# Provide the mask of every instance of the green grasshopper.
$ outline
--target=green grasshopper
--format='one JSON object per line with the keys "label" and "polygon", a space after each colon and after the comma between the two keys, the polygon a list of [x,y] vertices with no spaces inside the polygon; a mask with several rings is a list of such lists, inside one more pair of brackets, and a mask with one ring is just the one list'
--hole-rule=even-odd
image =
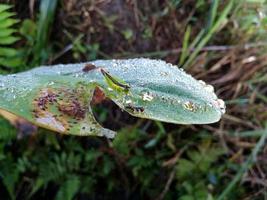
{"label": "green grasshopper", "polygon": [[154,60],[142,58],[136,59],[114,60],[99,60],[86,63],[48,66],[42,66],[26,72],[4,76],[0,76],[0,113],[18,116],[23,118],[38,126],[53,130],[60,133],[84,136],[90,135],[105,136],[112,139],[116,133],[114,131],[101,127],[94,117],[91,108],[90,103],[96,87],[103,91],[108,98],[115,102],[119,107],[134,116],[178,124],[204,124],[218,122],[225,111],[225,106],[223,101],[217,98],[213,90],[213,87],[195,79],[176,66],[172,65],[160,60]]}

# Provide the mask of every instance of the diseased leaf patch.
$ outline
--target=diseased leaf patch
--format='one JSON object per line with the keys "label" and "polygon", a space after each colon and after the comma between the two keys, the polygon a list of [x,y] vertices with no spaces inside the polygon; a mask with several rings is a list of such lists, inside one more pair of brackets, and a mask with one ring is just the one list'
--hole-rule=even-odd
{"label": "diseased leaf patch", "polygon": [[84,87],[81,87],[77,89],[57,88],[46,88],[41,90],[33,102],[33,115],[37,123],[39,123],[52,129],[59,132],[66,133],[70,131],[79,122],[85,119],[89,104],[84,91]]}

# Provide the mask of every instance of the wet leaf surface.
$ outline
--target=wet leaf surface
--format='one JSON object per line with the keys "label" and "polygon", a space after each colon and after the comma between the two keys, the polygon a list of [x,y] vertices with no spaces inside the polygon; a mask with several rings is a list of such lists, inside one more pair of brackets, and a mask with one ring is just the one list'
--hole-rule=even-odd
{"label": "wet leaf surface", "polygon": [[198,81],[177,67],[160,60],[141,59],[117,60],[99,60],[88,63],[47,66],[40,67],[26,72],[12,75],[0,76],[0,108],[15,115],[22,117],[35,125],[50,129],[57,132],[82,136],[89,135],[105,136],[109,138],[114,138],[115,132],[104,128],[95,120],[91,108],[90,103],[96,90],[100,94],[101,98],[107,97],[113,101],[122,109],[134,116],[179,124],[203,124],[217,122],[225,111],[225,106],[223,101],[217,98],[212,86],[208,85],[202,81]]}

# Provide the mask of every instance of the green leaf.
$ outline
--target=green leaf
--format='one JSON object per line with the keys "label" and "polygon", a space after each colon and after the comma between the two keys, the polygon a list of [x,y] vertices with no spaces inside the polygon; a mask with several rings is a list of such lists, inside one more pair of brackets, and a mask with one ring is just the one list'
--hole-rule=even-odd
{"label": "green leaf", "polygon": [[[6,120],[0,117],[0,125],[1,129],[0,140],[3,140],[8,141],[8,140],[16,138],[17,134],[17,133],[16,129],[9,124]],[[1,161],[1,157],[0,155],[0,159]]]}
{"label": "green leaf", "polygon": [[0,57],[0,65],[1,65],[9,67],[16,67],[20,66],[21,62],[22,64],[22,59],[19,57],[8,57],[6,58]]}
{"label": "green leaf", "polygon": [[0,11],[0,21],[2,21],[8,18],[10,18],[10,17],[15,15],[15,13],[13,12],[3,12],[1,13]]}
{"label": "green leaf", "polygon": [[2,29],[0,32],[0,37],[4,37],[9,36],[17,31],[14,29],[8,28],[6,29]]}
{"label": "green leaf", "polygon": [[210,14],[209,12],[208,22],[206,30],[208,31],[214,24],[215,19],[217,15],[219,3],[219,0],[212,0],[211,7],[210,12],[209,10]]}
{"label": "green leaf", "polygon": [[185,59],[188,55],[190,50],[188,47],[190,37],[191,31],[191,26],[188,26],[186,29],[183,41],[183,45],[181,54],[179,62],[179,65],[182,65],[184,63]]}
{"label": "green leaf", "polygon": [[55,199],[58,200],[72,200],[75,195],[77,192],[79,188],[80,184],[80,179],[79,181],[78,177],[75,176],[73,177],[62,184],[57,194]]}
{"label": "green leaf", "polygon": [[212,86],[207,85],[202,81],[198,81],[175,66],[159,60],[141,59],[130,59],[128,60],[101,60],[88,63],[61,65],[56,65],[52,67],[40,67],[27,72],[6,76],[0,76],[0,108],[16,115],[22,117],[39,126],[53,130],[61,133],[77,135],[92,135],[105,136],[110,138],[114,137],[115,132],[101,127],[94,118],[93,114],[91,110],[90,103],[96,87],[102,90],[106,96],[116,103],[121,109],[125,110],[134,116],[144,118],[179,124],[201,124],[217,122],[225,111],[224,101],[218,99],[213,91]]}
{"label": "green leaf", "polygon": [[23,20],[23,21],[19,31],[20,33],[21,34],[26,37],[31,39],[32,41],[34,37],[35,39],[36,33],[36,26],[35,22],[29,19],[27,19]]}
{"label": "green leaf", "polygon": [[4,4],[0,4],[0,13],[13,7],[11,6],[13,5]]}
{"label": "green leaf", "polygon": [[19,22],[19,20],[10,18],[6,19],[5,19],[1,21],[0,22],[0,29],[8,28],[9,27],[14,25]]}
{"label": "green leaf", "polygon": [[[22,61],[22,57],[18,55],[20,51],[17,49],[9,47],[8,45],[12,45],[21,38],[14,36],[12,35],[18,31],[10,26],[12,26],[18,22],[20,21],[12,18],[10,18],[16,14],[12,12],[9,12],[8,9],[12,7],[4,4],[0,4],[0,59],[0,65],[7,67],[15,67],[19,66],[23,63]],[[2,45],[4,45],[4,47],[1,46]]]}
{"label": "green leaf", "polygon": [[188,160],[184,159],[180,159],[179,162],[178,166],[177,167],[177,176],[181,178],[188,176],[195,168],[196,167],[194,163]]}
{"label": "green leaf", "polygon": [[5,164],[4,166],[2,162],[1,165],[0,176],[2,180],[1,180],[5,186],[11,198],[11,199],[15,199],[15,187],[17,182],[19,178],[19,172],[15,164],[10,158],[4,160]]}
{"label": "green leaf", "polygon": [[9,57],[17,55],[17,50],[16,50],[12,48],[4,47],[0,47],[0,56],[5,56]]}
{"label": "green leaf", "polygon": [[9,45],[14,43],[20,39],[21,38],[13,36],[10,36],[6,37],[0,37],[0,45]]}
{"label": "green leaf", "polygon": [[48,58],[48,42],[50,31],[53,21],[57,4],[57,0],[41,0],[40,5],[40,14],[38,19],[35,42],[33,54],[33,62],[31,62],[35,65],[42,63]]}

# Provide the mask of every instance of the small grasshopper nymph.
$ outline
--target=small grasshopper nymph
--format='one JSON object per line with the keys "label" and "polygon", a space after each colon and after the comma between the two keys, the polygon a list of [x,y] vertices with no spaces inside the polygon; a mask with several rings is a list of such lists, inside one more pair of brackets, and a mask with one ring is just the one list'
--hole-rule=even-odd
{"label": "small grasshopper nymph", "polygon": [[115,90],[120,91],[122,90],[123,91],[127,93],[129,90],[130,88],[131,87],[122,80],[118,80],[120,79],[114,77],[109,74],[110,73],[106,71],[102,68],[101,67],[101,72],[105,78],[105,79],[110,87]]}
{"label": "small grasshopper nymph", "polygon": [[129,104],[125,106],[125,109],[131,110],[132,112],[136,112],[140,113],[144,112],[144,107],[139,107],[141,106],[136,107],[138,106],[134,106],[131,104]]}

